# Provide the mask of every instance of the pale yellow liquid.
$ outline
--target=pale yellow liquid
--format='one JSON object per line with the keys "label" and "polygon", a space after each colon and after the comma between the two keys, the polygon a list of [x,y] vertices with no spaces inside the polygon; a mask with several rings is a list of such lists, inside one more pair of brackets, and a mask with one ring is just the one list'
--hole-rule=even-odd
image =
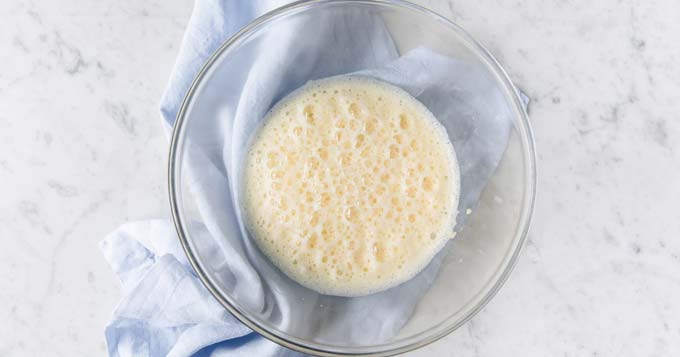
{"label": "pale yellow liquid", "polygon": [[321,293],[344,296],[359,296],[383,290],[406,281],[422,270],[453,234],[458,201],[459,177],[456,156],[444,129],[424,105],[401,89],[385,83],[360,77],[334,77],[309,83],[277,104],[267,116],[265,124],[252,144],[247,158],[245,182],[245,204],[250,228],[259,247],[288,276],[305,286]]}

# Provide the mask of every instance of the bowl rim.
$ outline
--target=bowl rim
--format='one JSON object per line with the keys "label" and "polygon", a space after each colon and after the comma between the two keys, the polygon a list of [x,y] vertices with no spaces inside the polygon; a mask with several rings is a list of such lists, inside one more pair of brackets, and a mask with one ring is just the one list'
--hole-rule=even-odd
{"label": "bowl rim", "polygon": [[[504,284],[514,267],[526,241],[534,210],[536,191],[536,158],[534,137],[527,112],[520,93],[496,58],[482,45],[456,23],[424,7],[402,0],[302,0],[293,2],[268,12],[252,21],[222,43],[207,60],[192,82],[178,110],[171,137],[168,161],[168,187],[171,212],[174,225],[181,245],[192,267],[202,283],[217,301],[242,323],[262,336],[280,345],[299,352],[323,356],[389,356],[411,351],[437,341],[462,326],[482,309],[496,294]],[[524,155],[526,184],[518,227],[515,232],[515,248],[493,285],[463,317],[454,323],[447,325],[452,316],[437,324],[447,326],[424,336],[430,329],[406,338],[399,344],[389,343],[366,347],[348,348],[344,351],[339,347],[307,342],[290,336],[282,336],[253,320],[222,296],[202,267],[189,244],[178,198],[179,194],[177,186],[179,172],[177,163],[178,147],[184,131],[188,108],[200,84],[222,53],[267,23],[293,11],[328,4],[351,4],[349,3],[397,7],[429,16],[434,21],[440,21],[457,33],[490,68],[507,89],[519,118],[519,125]]]}

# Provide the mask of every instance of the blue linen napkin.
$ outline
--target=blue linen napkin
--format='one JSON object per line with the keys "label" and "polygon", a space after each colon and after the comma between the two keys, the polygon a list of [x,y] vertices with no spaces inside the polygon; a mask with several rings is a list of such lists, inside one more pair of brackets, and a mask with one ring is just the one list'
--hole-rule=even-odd
{"label": "blue linen napkin", "polygon": [[[101,241],[101,250],[123,284],[124,297],[113,313],[113,319],[105,331],[108,351],[111,356],[186,356],[190,355],[277,356],[299,355],[259,336],[241,324],[212,298],[194,273],[179,244],[171,220],[155,220],[127,223]],[[222,42],[254,18],[289,1],[261,0],[257,1],[197,0],[184,39],[175,68],[161,103],[161,112],[166,128],[170,133],[178,109],[194,77],[206,60]],[[412,51],[399,58],[392,48],[383,48],[380,57],[396,59],[375,69],[357,72],[399,85],[430,107],[437,117],[456,115],[448,112],[451,100],[460,100],[459,106],[475,105],[477,110],[494,110],[490,103],[474,103],[474,96],[456,95],[460,90],[455,83],[469,82],[465,77],[474,75],[474,69],[466,68],[464,64],[422,49]],[[398,294],[375,295],[356,300],[347,305],[347,311],[374,311],[378,309],[395,309],[389,319],[371,321],[355,336],[346,336],[352,339],[390,336],[402,326],[422,294],[436,275],[443,252],[418,277],[395,289],[405,289],[417,292],[406,298]],[[488,132],[499,141],[491,146],[474,137],[453,137],[457,153],[491,150],[491,161],[467,160],[470,165],[461,167],[461,207],[473,207],[503,151],[511,123],[502,116],[488,116],[502,121],[480,121],[478,130]],[[288,315],[303,313],[304,306],[287,306],[287,301],[278,299]],[[258,76],[265,75],[272,64],[264,63]],[[342,326],[329,326],[326,333],[334,333]],[[448,87],[443,91],[430,91],[435,86]],[[445,98],[439,98],[431,93],[449,93]],[[301,321],[295,316],[288,316],[290,321]],[[255,292],[257,287],[246,284]],[[228,167],[226,154],[223,159]]]}
{"label": "blue linen napkin", "polygon": [[217,356],[221,355],[238,356],[293,356],[298,354],[275,344],[257,335],[238,321],[212,297],[193,272],[178,242],[174,226],[170,220],[151,220],[125,224],[109,235],[101,242],[100,247],[111,267],[122,283],[124,297],[114,311],[114,318],[106,328],[105,335],[109,356],[187,356],[194,355]]}

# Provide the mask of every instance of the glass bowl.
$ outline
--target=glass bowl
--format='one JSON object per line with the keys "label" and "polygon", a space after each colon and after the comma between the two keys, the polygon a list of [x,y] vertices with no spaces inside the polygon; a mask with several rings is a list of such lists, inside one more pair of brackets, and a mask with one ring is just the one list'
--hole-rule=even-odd
{"label": "glass bowl", "polygon": [[[485,305],[508,277],[527,235],[535,194],[535,155],[531,131],[520,95],[496,60],[457,25],[421,7],[403,1],[364,1],[330,0],[293,3],[262,16],[228,39],[207,62],[193,83],[179,111],[171,143],[169,163],[169,189],[172,213],[179,239],[198,276],[219,303],[250,328],[269,339],[291,349],[318,355],[389,355],[408,351],[435,341],[461,326]],[[273,266],[257,249],[243,223],[239,191],[242,165],[249,143],[267,111],[278,100],[310,80],[350,73],[376,77],[404,88],[423,102],[446,128],[457,153],[461,174],[461,193],[455,239],[451,240],[424,271],[408,282],[387,291],[363,297],[351,298],[321,295],[295,283]]]}

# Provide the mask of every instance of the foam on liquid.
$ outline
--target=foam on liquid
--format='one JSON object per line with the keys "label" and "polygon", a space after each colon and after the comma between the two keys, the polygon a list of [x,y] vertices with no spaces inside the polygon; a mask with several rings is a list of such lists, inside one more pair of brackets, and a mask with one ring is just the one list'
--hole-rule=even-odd
{"label": "foam on liquid", "polygon": [[265,124],[253,142],[247,158],[244,191],[249,226],[259,247],[288,276],[305,286],[321,293],[344,296],[359,296],[384,290],[408,280],[425,267],[433,257],[453,235],[459,190],[459,175],[456,157],[444,129],[424,105],[404,91],[391,85],[367,78],[344,76],[310,82],[278,103],[268,114]]}

